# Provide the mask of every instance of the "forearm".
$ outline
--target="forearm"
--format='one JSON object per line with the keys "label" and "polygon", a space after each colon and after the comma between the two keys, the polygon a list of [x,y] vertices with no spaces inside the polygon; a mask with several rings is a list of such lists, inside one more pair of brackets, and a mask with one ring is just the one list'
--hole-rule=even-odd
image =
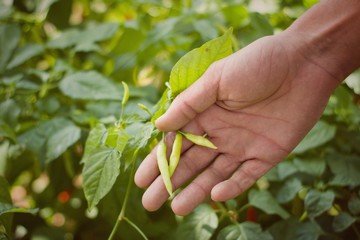
{"label": "forearm", "polygon": [[294,46],[298,52],[308,60],[323,69],[336,79],[339,83],[360,66],[360,0],[322,0],[296,21],[282,34],[290,41],[294,41]]}

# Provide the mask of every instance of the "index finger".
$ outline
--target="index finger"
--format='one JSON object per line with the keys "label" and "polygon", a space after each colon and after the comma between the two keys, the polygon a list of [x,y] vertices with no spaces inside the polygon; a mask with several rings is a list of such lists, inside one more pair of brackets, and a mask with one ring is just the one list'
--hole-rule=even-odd
{"label": "index finger", "polygon": [[178,95],[174,100],[167,111],[156,121],[156,127],[163,131],[176,131],[184,126],[198,114],[202,112],[215,103],[217,99],[217,95],[218,85],[221,75],[222,64],[219,62],[215,62],[217,63],[212,64],[200,78],[188,88]]}

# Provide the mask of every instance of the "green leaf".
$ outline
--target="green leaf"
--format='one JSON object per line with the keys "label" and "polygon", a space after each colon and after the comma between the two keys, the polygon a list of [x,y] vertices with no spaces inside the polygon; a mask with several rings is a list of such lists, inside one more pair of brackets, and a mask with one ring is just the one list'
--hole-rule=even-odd
{"label": "green leaf", "polygon": [[336,131],[336,126],[328,124],[324,121],[320,121],[316,123],[316,124],[300,143],[293,151],[293,153],[298,154],[302,153],[314,148],[322,145],[334,138]]}
{"label": "green leaf", "polygon": [[307,194],[305,198],[304,203],[305,208],[308,213],[310,218],[312,218],[316,217],[320,215],[331,208],[332,207],[335,196],[334,192],[331,191],[321,192],[317,190],[313,189],[311,189]]}
{"label": "green leaf", "polygon": [[197,80],[207,69],[212,63],[231,54],[232,52],[232,46],[231,39],[232,29],[230,29],[222,36],[218,38],[211,40],[203,45],[199,48],[194,49],[185,55],[176,63],[172,69],[169,82],[172,93],[172,97],[175,97],[184,90]]}
{"label": "green leaf", "polygon": [[107,129],[106,128],[104,124],[98,123],[100,124],[96,124],[94,128],[92,128],[88,136],[86,141],[84,153],[82,158],[81,163],[86,163],[87,159],[91,157],[96,151],[99,146],[103,145],[106,140]]}
{"label": "green leaf", "polygon": [[13,2],[11,1],[0,1],[0,20],[7,18],[12,12],[12,6]]}
{"label": "green leaf", "polygon": [[324,159],[325,158],[316,158],[302,159],[296,158],[293,160],[294,166],[296,166],[300,172],[306,173],[311,175],[320,177],[324,172],[326,167],[326,163]]}
{"label": "green leaf", "polygon": [[228,200],[225,202],[226,206],[227,209],[235,211],[238,206],[238,204],[236,200],[235,199],[232,199]]}
{"label": "green leaf", "polygon": [[81,136],[81,132],[80,128],[74,125],[68,125],[63,128],[59,131],[55,132],[54,134],[50,136],[46,143],[46,163],[48,163],[53,160],[55,159],[65,152],[67,148],[71,146],[79,140]]}
{"label": "green leaf", "polygon": [[29,130],[23,134],[19,136],[18,141],[26,146],[30,150],[35,153],[36,153],[41,162],[46,163],[56,158],[62,154],[65,150],[77,141],[80,137],[80,129],[71,121],[67,119],[63,118],[54,118],[48,121],[42,122],[37,126]]}
{"label": "green leaf", "polygon": [[277,201],[280,203],[286,203],[290,201],[297,195],[298,191],[302,189],[303,186],[302,185],[301,181],[297,178],[293,178],[286,180],[280,187],[277,192],[276,197]]}
{"label": "green leaf", "polygon": [[[89,210],[96,206],[101,199],[111,190],[120,172],[120,166],[121,164],[120,159],[130,136],[122,130],[116,131],[115,135],[116,139],[108,140],[109,135],[107,130],[103,124],[97,124],[90,132],[85,145],[85,151],[81,162],[84,163],[83,172],[83,185],[85,196],[89,205]],[[111,147],[105,146],[106,142],[111,145]]]}
{"label": "green leaf", "polygon": [[334,217],[333,221],[332,226],[335,232],[341,232],[345,230],[353,224],[356,220],[356,218],[352,217],[349,213],[345,212],[340,212],[340,214]]}
{"label": "green leaf", "polygon": [[56,128],[57,128],[58,124],[58,120],[55,120],[55,119],[50,121],[41,123],[36,127],[31,129],[24,133],[25,134],[20,135],[18,139],[20,143],[26,146],[26,148],[37,154],[39,158],[43,161],[45,161],[45,150],[44,150],[47,138],[49,138]]}
{"label": "green leaf", "polygon": [[326,159],[331,171],[334,175],[334,177],[330,182],[329,184],[333,185],[342,186],[350,186],[354,187],[360,185],[360,161],[359,156],[355,155],[351,155],[347,156],[348,155],[333,154],[335,155],[332,155]]}
{"label": "green leaf", "polygon": [[119,129],[115,127],[112,127],[107,130],[106,136],[105,145],[116,149],[117,141],[118,136],[122,129]]}
{"label": "green leaf", "polygon": [[15,51],[14,56],[8,64],[7,67],[7,69],[11,69],[20,65],[33,57],[34,57],[43,53],[44,51],[45,50],[43,46],[38,44],[26,44],[26,45],[20,48]]}
{"label": "green leaf", "polygon": [[4,177],[0,176],[0,190],[1,188],[0,195],[0,202],[4,204],[12,204],[11,195],[10,197],[9,189],[9,185],[5,179]]}
{"label": "green leaf", "polygon": [[42,1],[36,2],[35,12],[38,14],[47,14],[45,13],[49,10],[50,6],[56,2],[58,1],[56,0],[44,0]]}
{"label": "green leaf", "polygon": [[33,162],[31,158],[20,158],[24,151],[24,147],[20,145],[16,144],[11,144],[10,141],[6,140],[0,143],[0,176],[6,176],[7,179],[14,180],[21,172],[21,171],[25,170],[24,165],[27,170],[30,166],[29,162]]}
{"label": "green leaf", "polygon": [[252,26],[257,33],[259,37],[261,36],[272,35],[273,33],[273,28],[265,15],[263,15],[257,12],[253,12],[250,14],[251,24]]}
{"label": "green leaf", "polygon": [[0,119],[7,123],[9,126],[13,128],[17,125],[19,116],[20,116],[21,110],[21,109],[17,103],[13,99],[9,99],[1,103],[0,104]]}
{"label": "green leaf", "polygon": [[249,222],[244,222],[240,224],[238,224],[230,225],[222,229],[217,237],[217,240],[245,240],[249,239],[254,240],[271,240],[274,238],[267,232],[263,232],[260,225],[255,223]]}
{"label": "green leaf", "polygon": [[7,138],[13,141],[14,142],[16,142],[16,135],[14,131],[9,127],[11,126],[9,126],[4,122],[0,120],[0,139],[3,138]]}
{"label": "green leaf", "polygon": [[306,8],[310,8],[311,7],[320,1],[318,0],[304,0],[303,3]]}
{"label": "green leaf", "polygon": [[182,222],[179,225],[174,239],[184,240],[182,239],[193,240],[209,240],[218,226],[218,218],[214,210],[209,206],[204,204],[197,207],[194,212],[184,218]]}
{"label": "green leaf", "polygon": [[174,30],[176,30],[178,24],[184,19],[181,17],[170,17],[166,19],[165,19],[154,26],[148,34],[147,38],[146,39],[145,46],[151,46],[159,42],[160,41],[165,39],[173,35]]}
{"label": "green leaf", "polygon": [[300,224],[298,220],[292,217],[287,219],[275,222],[272,226],[268,229],[271,234],[274,238],[274,239],[289,240],[293,240],[295,239],[296,231]]}
{"label": "green leaf", "polygon": [[[3,225],[0,225],[0,240],[9,240],[10,238],[6,232],[6,231]],[[1,13],[1,9],[0,11]],[[0,17],[1,19],[1,15]]]}
{"label": "green leaf", "polygon": [[120,99],[117,100],[119,101],[111,100],[105,100],[89,101],[89,102],[85,107],[86,113],[90,116],[94,118],[96,118],[100,120],[100,122],[107,123],[114,123],[119,115],[120,114],[121,104]]}
{"label": "green leaf", "polygon": [[[66,31],[61,35],[57,38],[52,40],[48,43],[48,47],[53,48],[57,48],[62,49],[74,46],[80,51],[84,50],[85,46],[87,50],[95,50],[88,48],[89,46],[98,46],[93,43],[101,41],[111,38],[118,30],[118,23],[101,23],[103,24],[98,24],[94,26],[89,26],[89,28],[84,30],[72,29]],[[96,51],[98,48],[96,47]]]}
{"label": "green leaf", "polygon": [[[264,36],[272,35],[273,33],[273,28],[270,23],[268,18],[264,15],[257,12],[250,12],[248,18],[246,15],[244,16],[239,16],[239,23],[246,25],[241,31],[238,38],[239,38],[240,44],[241,46],[245,46],[258,39]],[[243,18],[246,17],[245,19],[240,19]]]}
{"label": "green leaf", "polygon": [[249,193],[248,198],[249,204],[263,211],[268,214],[276,214],[283,218],[284,219],[288,218],[290,216],[288,212],[282,208],[270,193],[271,192],[265,191],[260,191],[255,189],[251,189]]}
{"label": "green leaf", "polygon": [[[339,87],[335,89],[335,90],[331,96],[327,105],[324,113],[328,115],[332,114],[333,115],[340,115],[343,117],[349,117],[353,114],[353,110],[352,107],[354,106],[352,97],[349,90],[344,85],[340,85]],[[337,119],[343,119],[341,118],[337,117]]]}
{"label": "green leaf", "polygon": [[101,52],[101,48],[96,44],[92,42],[88,41],[90,42],[81,42],[76,45],[74,50],[77,52],[99,52],[99,53]]}
{"label": "green leaf", "polygon": [[123,31],[122,35],[119,41],[115,50],[117,55],[120,55],[121,53],[137,51],[141,45],[141,44],[144,40],[144,33],[140,30],[129,27],[125,27]]}
{"label": "green leaf", "polygon": [[348,208],[353,215],[359,215],[360,213],[360,199],[357,197],[353,197],[349,200],[348,204]]}
{"label": "green leaf", "polygon": [[[143,86],[140,87],[140,86],[129,85],[129,87],[131,94],[132,97],[137,97],[142,99],[141,103],[147,106],[149,105],[146,103],[152,104],[157,101],[159,100],[158,89],[151,85]],[[136,102],[137,105],[140,102]]]}
{"label": "green leaf", "polygon": [[154,125],[150,122],[146,122],[148,123],[142,124],[142,125],[139,129],[138,133],[135,136],[133,141],[136,149],[140,149],[145,148],[148,144],[149,140],[153,137],[153,135],[157,133],[157,132],[154,127]]}
{"label": "green leaf", "polygon": [[293,162],[289,161],[284,161],[280,163],[272,169],[266,174],[266,178],[270,180],[271,181],[281,181],[292,175],[298,171],[298,169],[294,166]]}
{"label": "green leaf", "polygon": [[68,76],[61,80],[59,87],[63,94],[72,98],[77,99],[107,100],[121,100],[122,93],[110,80],[106,78],[102,75],[94,71],[90,71],[88,72],[78,72]]}
{"label": "green leaf", "polygon": [[0,176],[4,176],[6,172],[8,163],[8,154],[10,146],[10,142],[8,141],[2,141],[0,144]]}
{"label": "green leaf", "polygon": [[20,27],[16,24],[1,24],[0,27],[0,73],[4,70],[10,59],[19,41],[21,36],[21,32]]}
{"label": "green leaf", "polygon": [[127,115],[123,116],[123,120],[126,124],[130,124],[138,122],[142,122],[146,120],[141,116],[138,114],[129,114],[131,115]]}
{"label": "green leaf", "polygon": [[11,204],[5,203],[0,202],[0,216],[7,213],[25,213],[36,214],[38,211],[38,209],[32,209],[20,208],[16,207]]}
{"label": "green leaf", "polygon": [[119,152],[123,152],[131,136],[124,131],[123,129],[111,128],[108,131],[107,137],[105,143],[107,145],[113,148],[118,150]]}
{"label": "green leaf", "polygon": [[124,155],[122,159],[126,160],[125,161],[125,170],[133,163],[134,157],[134,153],[137,152],[141,153],[142,152],[147,154],[149,150],[150,144],[151,141],[157,136],[159,132],[158,130],[154,128],[154,126],[151,122],[143,123],[136,122],[127,126],[126,130],[129,135],[132,136],[125,150],[124,151]]}
{"label": "green leaf", "polygon": [[63,49],[70,47],[74,45],[79,41],[81,41],[80,37],[81,33],[79,30],[75,29],[70,29],[66,31],[65,31],[58,37],[48,42],[48,47],[52,48],[56,48]]}
{"label": "green leaf", "polygon": [[320,226],[315,222],[308,222],[300,224],[296,230],[294,239],[299,240],[317,240],[323,233],[323,232]]}
{"label": "green leaf", "polygon": [[60,109],[61,105],[60,101],[57,97],[49,95],[41,99],[36,103],[36,107],[41,111],[45,113],[52,114],[54,114]]}
{"label": "green leaf", "polygon": [[83,172],[83,187],[86,199],[88,200],[89,210],[92,210],[105,195],[110,191],[114,184],[119,174],[120,170],[120,161],[121,153],[115,149],[110,148],[103,146],[99,146],[95,149],[91,150],[93,153],[89,156],[87,158],[83,159],[84,163]]}
{"label": "green leaf", "polygon": [[202,39],[207,40],[205,41],[216,38],[218,35],[217,30],[215,26],[212,22],[207,19],[203,19],[201,20],[195,20],[193,23],[194,29],[201,35]]}
{"label": "green leaf", "polygon": [[245,5],[243,4],[234,4],[232,5],[224,6],[222,10],[223,13],[226,19],[230,24],[230,26],[236,27],[240,27],[248,23],[249,23],[249,12]]}
{"label": "green leaf", "polygon": [[84,31],[81,35],[82,35],[83,41],[90,42],[97,42],[109,39],[114,36],[114,34],[118,31],[119,23],[115,22],[107,22],[105,23],[101,23],[93,26],[91,25],[86,29]]}
{"label": "green leaf", "polygon": [[349,76],[347,78],[345,81],[345,82],[356,94],[360,94],[360,69],[358,69],[358,70],[354,72]]}
{"label": "green leaf", "polygon": [[171,103],[171,95],[170,97],[171,92],[169,88],[165,88],[167,89],[164,91],[162,96],[158,102],[155,106],[155,112],[151,120],[152,123],[154,124],[156,120],[157,119],[166,112],[166,111],[169,107]]}

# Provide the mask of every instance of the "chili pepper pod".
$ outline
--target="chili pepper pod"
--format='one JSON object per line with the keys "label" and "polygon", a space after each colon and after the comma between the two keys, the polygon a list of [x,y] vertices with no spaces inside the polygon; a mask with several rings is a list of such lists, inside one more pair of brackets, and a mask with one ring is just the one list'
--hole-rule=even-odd
{"label": "chili pepper pod", "polygon": [[124,91],[123,95],[122,104],[123,106],[126,105],[127,102],[129,98],[129,93],[130,95],[129,90],[129,88],[127,84],[126,83],[122,81],[121,83],[122,83]]}
{"label": "chili pepper pod", "polygon": [[172,176],[179,162],[181,153],[182,143],[182,137],[181,133],[177,132],[176,135],[173,145],[172,150],[169,161],[169,171],[170,177]]}
{"label": "chili pepper pod", "polygon": [[157,159],[158,167],[162,177],[165,186],[170,196],[172,193],[172,183],[171,183],[169,170],[168,161],[166,156],[166,152],[167,148],[164,139],[164,137],[159,144],[158,148],[157,149]]}
{"label": "chili pepper pod", "polygon": [[185,138],[197,145],[202,146],[213,149],[217,149],[217,147],[208,139],[206,137],[193,134],[189,133],[180,132]]}

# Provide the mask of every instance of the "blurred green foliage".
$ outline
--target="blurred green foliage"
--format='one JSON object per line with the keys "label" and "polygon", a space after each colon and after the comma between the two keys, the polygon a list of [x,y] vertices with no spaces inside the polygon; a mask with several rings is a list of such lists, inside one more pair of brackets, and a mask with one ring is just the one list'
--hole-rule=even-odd
{"label": "blurred green foliage", "polygon": [[[233,46],[236,51],[258,38],[282,31],[317,1],[311,0],[225,0],[221,1],[199,0],[93,0],[0,0],[0,239],[105,239],[109,236],[122,205],[130,173],[127,160],[122,160],[114,186],[97,207],[89,211],[82,187],[82,167],[80,161],[84,154],[84,145],[90,131],[97,123],[113,124],[122,112],[131,117],[126,121],[133,122],[148,118],[148,114],[136,106],[140,102],[151,109],[160,98],[171,69],[181,56],[203,43],[224,33],[229,27],[233,27]],[[167,204],[155,213],[146,212],[141,205],[142,190],[132,187],[126,214],[150,239],[335,239],[360,239],[360,107],[360,73],[355,71],[333,94],[321,120],[291,155],[260,180],[246,193],[225,203],[205,203],[185,218],[175,217]],[[141,239],[139,233],[125,223],[120,225],[117,239]],[[130,87],[130,99],[125,109],[121,110],[122,88],[121,81],[127,82]],[[149,142],[134,160],[139,163],[152,146]]]}

